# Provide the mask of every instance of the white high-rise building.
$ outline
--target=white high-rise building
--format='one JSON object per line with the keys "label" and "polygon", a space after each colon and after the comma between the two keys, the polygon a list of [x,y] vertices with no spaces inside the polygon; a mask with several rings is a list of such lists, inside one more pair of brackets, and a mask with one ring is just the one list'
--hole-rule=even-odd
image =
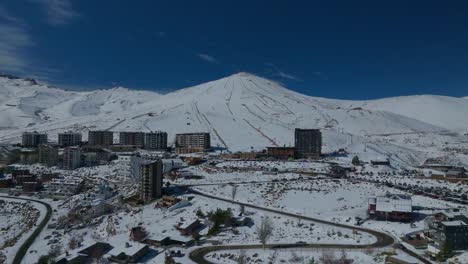
{"label": "white high-rise building", "polygon": [[69,170],[73,170],[79,168],[81,165],[81,149],[77,147],[68,147],[64,149],[63,160],[63,169]]}

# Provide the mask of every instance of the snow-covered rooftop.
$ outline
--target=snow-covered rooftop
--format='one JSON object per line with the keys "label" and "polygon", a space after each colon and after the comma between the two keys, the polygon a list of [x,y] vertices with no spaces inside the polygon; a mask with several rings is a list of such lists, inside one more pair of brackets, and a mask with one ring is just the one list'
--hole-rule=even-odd
{"label": "snow-covered rooftop", "polygon": [[409,195],[397,194],[387,194],[384,196],[377,196],[376,199],[376,209],[377,211],[388,212],[398,211],[399,212],[412,212],[412,201],[410,196]]}
{"label": "snow-covered rooftop", "polygon": [[447,221],[441,222],[442,225],[449,226],[464,226],[468,225],[464,222],[460,220],[456,220],[454,221]]}

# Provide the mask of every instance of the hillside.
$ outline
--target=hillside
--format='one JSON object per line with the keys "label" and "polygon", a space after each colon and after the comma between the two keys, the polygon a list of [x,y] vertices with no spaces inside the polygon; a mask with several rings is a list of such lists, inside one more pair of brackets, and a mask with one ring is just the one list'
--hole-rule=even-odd
{"label": "hillside", "polygon": [[377,100],[360,102],[351,104],[367,109],[386,111],[416,119],[431,124],[459,132],[468,131],[468,123],[466,117],[466,113],[468,113],[468,105],[466,100],[454,97],[427,95],[421,95],[417,96],[411,96],[388,98]]}
{"label": "hillside", "polygon": [[[344,147],[356,152],[363,152],[362,147],[363,143],[368,143],[369,147],[363,155],[386,158],[391,157],[404,163],[420,163],[426,155],[423,148],[410,148],[405,144],[385,142],[375,137],[411,134],[422,134],[428,137],[450,130],[458,132],[468,126],[465,122],[459,122],[463,115],[468,113],[468,101],[458,98],[431,96],[400,97],[369,101],[348,101],[311,97],[287,89],[272,81],[246,73],[240,73],[225,78],[180,90],[164,95],[146,91],[138,91],[119,88],[89,92],[71,92],[36,84],[20,79],[0,78],[0,120],[2,125],[0,129],[0,141],[7,142],[18,141],[23,131],[47,131],[51,133],[50,139],[55,139],[57,132],[71,129],[83,132],[86,136],[89,129],[107,129],[115,131],[140,130],[144,131],[159,130],[167,131],[171,143],[176,133],[189,132],[211,132],[213,146],[232,151],[258,149],[274,145],[293,145],[293,130],[297,127],[322,129],[324,136],[324,151],[329,152]],[[447,116],[454,116],[453,120]]]}

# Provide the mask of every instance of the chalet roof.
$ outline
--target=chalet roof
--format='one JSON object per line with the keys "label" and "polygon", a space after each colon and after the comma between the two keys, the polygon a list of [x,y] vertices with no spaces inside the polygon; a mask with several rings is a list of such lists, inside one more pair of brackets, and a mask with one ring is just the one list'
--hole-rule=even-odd
{"label": "chalet roof", "polygon": [[112,256],[117,256],[123,253],[127,256],[133,256],[135,255],[146,247],[147,247],[147,245],[140,243],[133,242],[129,241],[130,242],[122,242],[116,243],[112,245],[115,247],[106,254]]}
{"label": "chalet roof", "polygon": [[388,212],[412,212],[412,203],[411,196],[403,194],[393,194],[387,193],[386,195],[382,196],[377,196],[376,199],[376,209],[377,211]]}
{"label": "chalet roof", "polygon": [[180,229],[185,229],[193,225],[194,224],[199,223],[199,220],[197,219],[193,220],[188,220],[183,223],[177,227]]}
{"label": "chalet roof", "polygon": [[454,221],[447,221],[441,222],[442,225],[447,226],[466,226],[468,225],[464,222],[460,220],[456,220]]}

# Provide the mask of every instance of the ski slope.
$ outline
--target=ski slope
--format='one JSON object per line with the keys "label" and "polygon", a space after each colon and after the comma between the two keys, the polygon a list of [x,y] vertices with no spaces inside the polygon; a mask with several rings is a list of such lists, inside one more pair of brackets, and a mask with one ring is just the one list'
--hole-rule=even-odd
{"label": "ski slope", "polygon": [[376,142],[372,137],[377,136],[415,134],[433,137],[446,132],[461,133],[468,130],[468,122],[463,122],[463,118],[468,112],[468,101],[461,98],[434,96],[429,95],[391,98],[369,101],[349,101],[312,97],[289,90],[272,81],[247,73],[239,73],[221,79],[176,91],[164,95],[147,91],[139,91],[121,88],[88,92],[78,92],[66,91],[37,84],[27,80],[0,77],[0,142],[17,142],[22,132],[36,130],[50,133],[50,139],[55,140],[57,132],[72,130],[83,132],[86,139],[88,129],[105,129],[115,131],[126,131],[139,130],[144,131],[159,130],[168,131],[170,143],[177,133],[190,132],[211,132],[212,146],[222,149],[228,149],[232,151],[243,151],[274,146],[293,145],[294,128],[320,128],[323,132],[325,152],[330,152],[342,147],[358,152],[362,152],[362,145],[369,143],[370,147],[365,149],[368,156],[386,158],[391,157],[404,163],[418,163],[426,156],[423,150],[389,142]]}

